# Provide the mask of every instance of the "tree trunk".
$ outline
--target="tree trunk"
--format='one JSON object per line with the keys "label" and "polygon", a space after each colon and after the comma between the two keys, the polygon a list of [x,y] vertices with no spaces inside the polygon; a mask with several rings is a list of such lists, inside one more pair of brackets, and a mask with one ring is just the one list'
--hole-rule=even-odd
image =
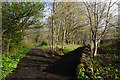
{"label": "tree trunk", "polygon": [[57,37],[56,32],[56,28],[54,26],[54,49],[56,52],[57,42]]}
{"label": "tree trunk", "polygon": [[55,43],[54,38],[54,5],[55,3],[53,1],[53,7],[52,20],[52,49],[53,51],[55,47],[54,46],[54,41]]}
{"label": "tree trunk", "polygon": [[95,39],[95,41],[93,41],[94,45],[93,53],[93,57],[95,57],[97,54],[98,43]]}
{"label": "tree trunk", "polygon": [[62,49],[64,49],[65,43],[65,38],[66,30],[64,30],[63,34],[63,38],[62,42],[63,40],[62,45]]}
{"label": "tree trunk", "polygon": [[67,30],[66,33],[66,43],[69,44],[70,44],[70,37],[69,39],[70,35],[70,34]]}
{"label": "tree trunk", "polygon": [[70,33],[68,33],[68,44],[70,44]]}
{"label": "tree trunk", "polygon": [[60,25],[59,25],[56,36],[56,41],[58,44],[59,39],[60,29]]}
{"label": "tree trunk", "polygon": [[49,34],[47,37],[47,45],[49,49],[49,43],[50,45],[49,40]]}
{"label": "tree trunk", "polygon": [[[54,27],[53,27],[53,20],[52,20],[52,50],[54,50],[54,30],[53,31]],[[52,18],[53,19],[53,18]]]}

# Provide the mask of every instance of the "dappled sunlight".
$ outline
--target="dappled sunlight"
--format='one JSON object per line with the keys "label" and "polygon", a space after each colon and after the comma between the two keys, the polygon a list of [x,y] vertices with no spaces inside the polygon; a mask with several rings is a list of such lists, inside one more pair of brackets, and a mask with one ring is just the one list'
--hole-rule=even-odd
{"label": "dappled sunlight", "polygon": [[0,46],[2,54],[2,57],[0,57],[0,61],[2,61],[0,65],[0,75],[0,79],[21,79],[43,79],[50,80],[48,79],[73,80],[98,78],[103,79],[120,79],[120,40],[120,21],[119,10],[120,4],[119,0],[111,1],[112,0],[104,1],[106,0],[99,1],[95,0],[93,1],[85,0],[81,2],[69,1],[71,2],[64,2],[63,0],[59,2],[55,0],[51,2],[43,1],[38,2],[34,1],[30,2],[18,2],[10,1],[2,2],[0,14],[2,16],[0,25],[2,26],[1,31]]}

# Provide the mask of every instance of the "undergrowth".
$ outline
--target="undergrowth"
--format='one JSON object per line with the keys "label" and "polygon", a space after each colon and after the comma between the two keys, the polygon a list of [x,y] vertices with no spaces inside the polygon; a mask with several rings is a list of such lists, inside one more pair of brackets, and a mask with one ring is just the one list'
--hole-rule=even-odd
{"label": "undergrowth", "polygon": [[[101,55],[100,56],[96,56],[94,60],[94,71],[93,75],[96,79],[98,76],[102,78],[116,79],[120,79],[120,68],[119,67],[120,65],[118,64],[115,63],[116,59],[114,58],[117,56],[104,55],[105,56]],[[114,65],[116,64],[117,66]],[[109,56],[109,58],[107,57]]]}
{"label": "undergrowth", "polygon": [[90,78],[86,75],[85,75],[84,71],[83,73],[81,69],[77,69],[76,76],[77,74],[77,79],[85,79],[88,78],[86,79]]}
{"label": "undergrowth", "polygon": [[38,45],[43,44],[41,43],[37,43],[33,46],[28,46],[30,47],[22,46],[18,48],[20,49],[15,49],[14,53],[12,53],[12,55],[8,53],[6,53],[2,54],[2,66],[1,64],[0,68],[2,68],[2,79],[3,79],[8,75],[6,74],[13,73],[11,72],[15,69],[13,68],[16,68],[18,63],[26,54],[30,49],[37,46]]}
{"label": "undergrowth", "polygon": [[108,53],[111,54],[109,53],[116,54],[120,54],[120,50],[119,46],[117,46],[110,44],[105,44],[99,47],[100,54],[101,53]]}
{"label": "undergrowth", "polygon": [[[120,79],[120,63],[119,65],[120,61],[120,50],[119,46],[112,44],[105,44],[101,46],[100,45],[98,52],[100,54],[96,54],[98,55],[94,58],[93,65],[94,72],[92,74],[93,78],[97,79],[98,80],[109,79],[113,80],[114,79],[118,79],[116,80]],[[76,76],[77,79],[82,79],[89,78],[85,73],[80,70],[77,69]]]}
{"label": "undergrowth", "polygon": [[[120,56],[119,58],[115,56],[109,56],[109,57],[108,59],[108,55],[104,55],[106,57],[102,57],[104,56],[102,55],[98,56],[96,56],[93,63],[95,64],[93,64],[94,68],[93,66],[94,72],[92,73],[93,77],[94,78],[99,80],[100,79],[104,80],[102,79],[120,79],[120,63],[119,65],[120,61]],[[91,79],[87,76],[89,75],[86,75],[83,71],[82,73],[81,69],[77,69],[76,76],[77,79],[83,79],[88,78]],[[119,63],[116,63],[116,59],[117,61]]]}

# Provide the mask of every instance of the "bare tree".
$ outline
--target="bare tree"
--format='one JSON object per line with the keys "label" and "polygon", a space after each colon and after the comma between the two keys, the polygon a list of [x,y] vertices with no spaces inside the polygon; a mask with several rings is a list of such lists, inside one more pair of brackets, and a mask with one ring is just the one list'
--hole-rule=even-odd
{"label": "bare tree", "polygon": [[86,16],[88,17],[89,23],[91,34],[93,49],[92,47],[93,53],[93,57],[96,56],[97,52],[98,44],[99,43],[101,39],[104,35],[108,27],[110,26],[109,23],[111,19],[111,14],[114,14],[110,12],[112,11],[111,10],[112,6],[116,3],[116,1],[114,2],[108,1],[110,2],[99,2],[95,1],[93,2],[89,2],[85,1],[87,2],[83,2],[86,8],[87,12]]}

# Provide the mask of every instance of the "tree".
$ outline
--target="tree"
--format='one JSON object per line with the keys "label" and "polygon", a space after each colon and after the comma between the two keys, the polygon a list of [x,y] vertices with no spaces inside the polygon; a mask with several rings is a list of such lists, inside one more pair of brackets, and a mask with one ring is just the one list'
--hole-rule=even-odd
{"label": "tree", "polygon": [[54,12],[55,4],[55,0],[53,1],[52,10],[52,50],[55,50],[56,43],[55,42],[55,29],[54,22],[54,18],[55,10]]}
{"label": "tree", "polygon": [[[83,4],[82,3],[72,2],[54,2],[54,7],[53,5],[49,7],[51,7],[51,10],[50,10],[52,14],[49,17],[47,21],[48,21],[48,25],[47,25],[50,29],[52,33],[51,35],[49,33],[49,37],[51,36],[52,38],[52,42],[51,40],[52,46],[53,44],[55,49],[58,46],[54,46],[60,44],[62,45],[62,50],[65,46],[65,43],[69,44],[73,42],[73,43],[75,42],[76,44],[80,42],[79,39],[81,40],[81,37],[79,36],[83,36],[85,35],[81,35],[80,32],[83,32],[81,28],[82,27],[86,28],[85,26],[89,25],[88,24],[86,20],[86,16],[83,15],[85,14],[83,14],[85,10],[81,9],[83,8]],[[53,6],[54,8],[54,13],[53,10]],[[54,17],[52,15],[53,13]],[[87,32],[89,32],[88,30]],[[54,37],[53,35],[54,33]]]}
{"label": "tree", "polygon": [[2,31],[3,37],[2,35],[3,46],[2,44],[3,48],[3,53],[6,49],[7,51],[5,52],[8,52],[17,45],[21,43],[20,42],[23,38],[24,34],[23,34],[25,29],[29,28],[29,25],[35,24],[38,20],[37,18],[38,18],[43,15],[41,11],[45,10],[44,9],[44,3],[38,3],[40,2],[34,3],[36,2],[32,3],[34,2],[3,2],[2,7]]}
{"label": "tree", "polygon": [[116,3],[116,0],[113,4],[111,1],[109,3],[105,2],[99,2],[95,1],[93,2],[89,2],[85,1],[87,2],[83,2],[86,8],[87,12],[87,14],[86,14],[88,18],[89,22],[89,23],[91,34],[92,41],[94,46],[93,47],[93,57],[96,56],[97,52],[98,43],[99,43],[101,39],[104,35],[107,29],[110,25],[109,23],[112,18],[110,17],[114,14],[113,13],[111,10],[112,6]]}

